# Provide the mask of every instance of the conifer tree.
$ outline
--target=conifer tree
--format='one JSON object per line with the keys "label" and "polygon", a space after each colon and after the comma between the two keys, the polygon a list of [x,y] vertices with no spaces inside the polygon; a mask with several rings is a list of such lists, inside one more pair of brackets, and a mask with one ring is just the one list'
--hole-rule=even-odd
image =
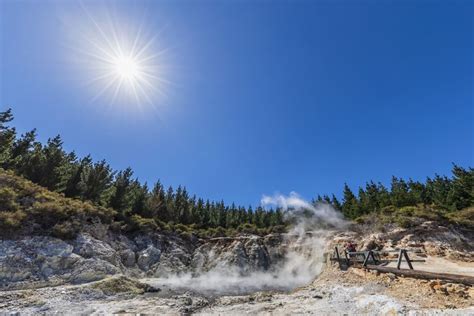
{"label": "conifer tree", "polygon": [[453,177],[449,191],[446,198],[446,203],[449,209],[449,210],[453,211],[463,209],[468,207],[474,204],[474,171],[471,167],[467,170],[454,164],[453,163],[452,174],[453,172]]}
{"label": "conifer tree", "polygon": [[131,205],[131,188],[133,172],[130,167],[125,169],[125,170],[118,172],[113,183],[113,192],[110,198],[109,207],[113,208],[123,214]]}
{"label": "conifer tree", "polygon": [[81,180],[82,175],[86,167],[90,166],[92,163],[92,159],[89,154],[78,162],[72,163],[70,169],[70,176],[67,180],[64,192],[65,196],[70,197],[81,197],[81,190],[80,186]]}
{"label": "conifer tree", "polygon": [[332,196],[331,203],[332,205],[335,209],[340,211],[342,209],[342,205],[341,204],[337,198],[333,193]]}
{"label": "conifer tree", "polygon": [[12,109],[5,110],[7,111],[0,112],[0,167],[6,168],[11,158],[11,153],[14,141],[15,141],[16,133],[15,129],[7,126],[7,124],[13,120]]}
{"label": "conifer tree", "polygon": [[110,189],[114,174],[110,167],[105,160],[103,160],[87,166],[81,175],[81,180],[79,184],[81,191],[81,195],[84,200],[88,200],[98,204],[105,204],[105,201],[110,193],[109,189]]}
{"label": "conifer tree", "polygon": [[358,201],[356,197],[350,189],[346,182],[345,182],[343,193],[343,199],[342,210],[344,215],[348,218],[356,218],[356,217],[360,216],[360,214],[358,205]]}

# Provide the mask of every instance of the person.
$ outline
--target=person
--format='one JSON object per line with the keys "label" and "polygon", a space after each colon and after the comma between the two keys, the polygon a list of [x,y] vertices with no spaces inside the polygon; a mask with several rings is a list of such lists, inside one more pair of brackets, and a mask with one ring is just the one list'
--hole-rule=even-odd
{"label": "person", "polygon": [[346,245],[346,250],[349,254],[351,252],[355,252],[357,251],[356,248],[356,244],[352,242],[348,242]]}

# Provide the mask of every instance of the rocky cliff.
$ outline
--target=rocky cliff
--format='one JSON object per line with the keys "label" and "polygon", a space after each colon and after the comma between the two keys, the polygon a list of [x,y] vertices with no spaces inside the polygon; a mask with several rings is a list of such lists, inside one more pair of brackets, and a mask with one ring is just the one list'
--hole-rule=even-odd
{"label": "rocky cliff", "polygon": [[70,241],[48,236],[31,236],[14,239],[1,239],[0,244],[0,287],[8,288],[28,287],[68,283],[81,283],[95,281],[112,275],[121,274],[137,277],[165,277],[182,273],[200,273],[214,269],[236,269],[243,275],[256,271],[266,271],[283,259],[285,251],[281,243],[282,237],[277,235],[264,237],[252,236],[243,236],[236,238],[217,238],[211,239],[183,238],[178,235],[154,233],[125,235],[111,232],[99,225],[96,229],[82,232]]}

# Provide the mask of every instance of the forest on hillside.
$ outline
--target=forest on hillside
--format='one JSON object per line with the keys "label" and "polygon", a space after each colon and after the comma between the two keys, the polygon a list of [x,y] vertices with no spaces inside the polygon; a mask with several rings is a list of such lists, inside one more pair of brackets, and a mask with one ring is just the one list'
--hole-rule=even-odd
{"label": "forest on hillside", "polygon": [[[166,188],[158,179],[151,187],[135,178],[132,169],[114,170],[105,160],[95,161],[90,156],[79,157],[73,152],[66,152],[63,147],[63,141],[59,135],[50,139],[44,144],[38,141],[36,130],[19,135],[11,123],[13,119],[12,109],[0,112],[0,168],[10,171],[64,197],[86,201],[101,207],[109,208],[115,211],[115,220],[127,222],[131,217],[152,220],[160,224],[183,225],[192,229],[228,229],[260,233],[284,230],[287,221],[281,209],[265,209],[260,206],[256,208],[225,204],[224,201],[211,201],[190,194],[184,186]],[[472,222],[472,208],[474,204],[474,169],[470,167],[466,168],[453,164],[451,177],[436,175],[423,182],[393,177],[389,188],[380,183],[369,182],[355,193],[345,183],[340,201],[336,196],[318,196],[312,201],[315,205],[319,203],[326,203],[341,211],[346,218],[355,219],[389,210],[423,206],[437,209],[455,219],[458,213]],[[0,187],[0,200],[3,191]],[[3,213],[9,210],[0,209]]]}

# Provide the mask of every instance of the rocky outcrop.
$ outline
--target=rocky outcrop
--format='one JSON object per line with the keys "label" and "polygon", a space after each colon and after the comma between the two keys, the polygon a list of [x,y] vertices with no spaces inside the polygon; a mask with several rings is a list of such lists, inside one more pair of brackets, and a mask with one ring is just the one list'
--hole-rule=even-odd
{"label": "rocky outcrop", "polygon": [[474,262],[474,232],[462,231],[458,228],[443,226],[431,221],[426,221],[417,226],[409,228],[389,227],[382,232],[372,233],[361,233],[357,234],[349,233],[343,233],[334,240],[340,245],[350,240],[358,243],[358,250],[390,250],[402,248],[416,250],[421,250],[425,255],[443,257],[458,260]]}
{"label": "rocky outcrop", "polygon": [[74,252],[84,258],[88,258],[99,259],[108,262],[113,265],[118,266],[121,262],[121,258],[117,251],[111,247],[108,243],[94,238],[87,234],[80,234],[76,239],[74,243]]}
{"label": "rocky outcrop", "polygon": [[138,255],[137,264],[139,268],[145,271],[149,270],[151,266],[159,262],[161,254],[161,251],[152,245],[147,245],[149,246],[145,249],[139,252]]}
{"label": "rocky outcrop", "polygon": [[268,248],[281,247],[281,243],[275,244],[271,243],[268,239],[262,238],[255,236],[250,236],[242,238],[216,238],[196,249],[193,256],[191,265],[197,270],[202,269],[220,269],[224,270],[232,267],[236,269],[242,274],[247,274],[254,271],[264,271],[269,269],[271,265],[282,259],[278,251],[269,251]]}
{"label": "rocky outcrop", "polygon": [[192,241],[173,235],[158,234],[130,236],[103,232],[99,235],[89,232],[83,232],[74,239],[67,241],[48,236],[27,237],[17,240],[0,240],[0,287],[9,288],[50,284],[72,283],[76,284],[99,280],[109,276],[122,274],[136,276],[162,277],[183,272],[200,272],[215,268],[227,269],[234,267],[244,275],[253,271],[266,270],[274,263],[281,259],[281,251],[276,249],[280,243],[268,238],[253,236]]}
{"label": "rocky outcrop", "polygon": [[116,256],[116,252],[107,245],[97,240],[80,236],[71,244],[57,238],[37,236],[18,240],[6,240],[0,241],[0,286],[9,286],[17,282],[25,282],[32,283],[49,281],[63,283],[61,282],[82,283],[97,280],[121,272],[121,268]]}

